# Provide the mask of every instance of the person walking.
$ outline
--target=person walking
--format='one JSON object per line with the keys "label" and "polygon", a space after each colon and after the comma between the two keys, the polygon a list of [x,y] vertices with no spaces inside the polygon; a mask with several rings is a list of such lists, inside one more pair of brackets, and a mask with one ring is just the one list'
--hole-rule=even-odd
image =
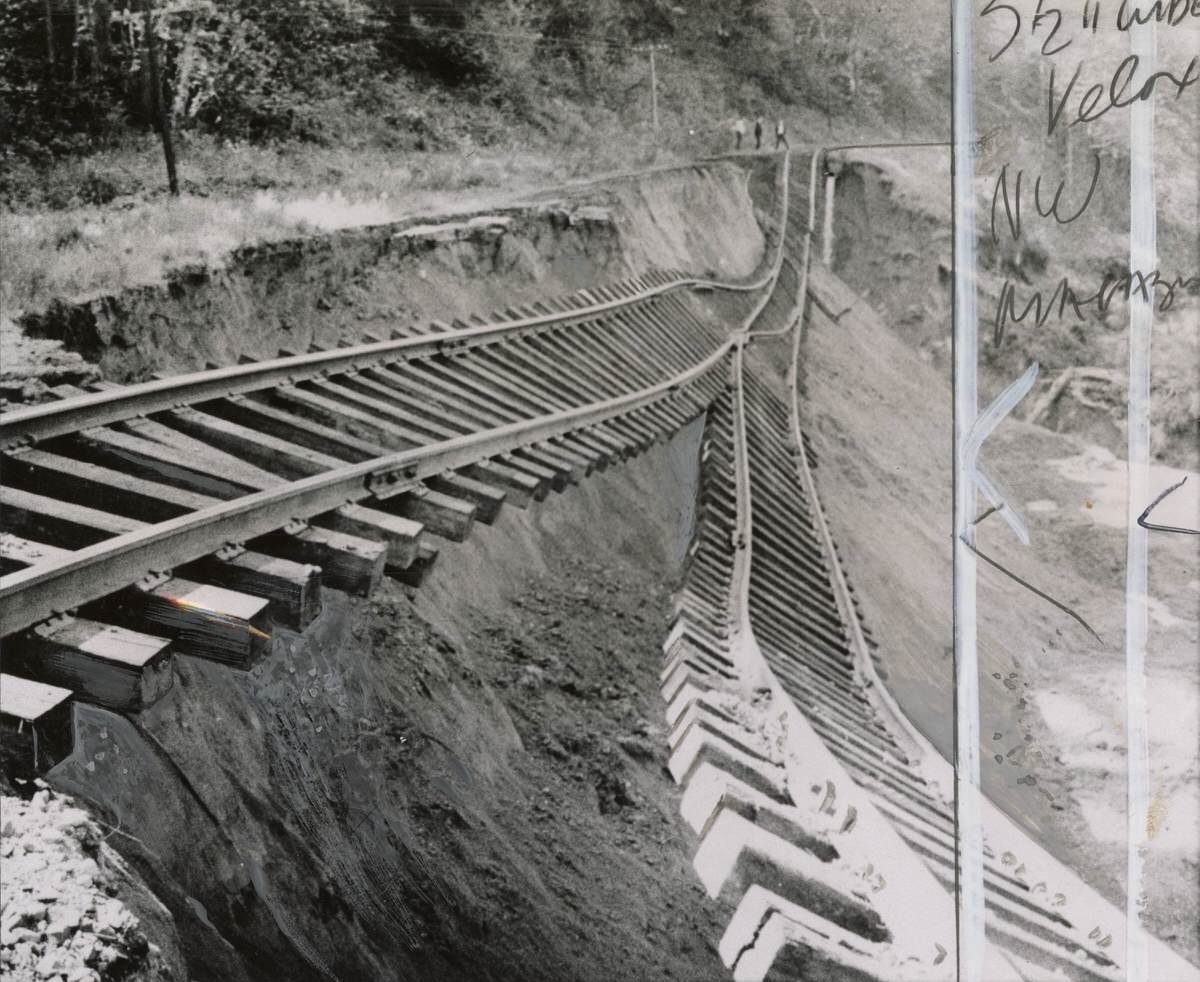
{"label": "person walking", "polygon": [[777,122],[775,132],[775,149],[778,150],[781,145],[790,149],[790,145],[786,137],[784,120],[781,117]]}
{"label": "person walking", "polygon": [[746,124],[744,119],[740,116],[735,119],[733,130],[736,140],[736,150],[740,150],[746,133]]}
{"label": "person walking", "polygon": [[754,128],[755,142],[755,146],[756,150],[760,150],[762,145],[763,125],[763,120],[761,116],[757,116],[755,122]]}

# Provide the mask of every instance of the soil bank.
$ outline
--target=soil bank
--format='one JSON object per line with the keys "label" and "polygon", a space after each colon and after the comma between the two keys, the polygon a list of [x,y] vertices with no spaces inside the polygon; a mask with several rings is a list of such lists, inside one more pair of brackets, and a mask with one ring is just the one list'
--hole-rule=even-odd
{"label": "soil bank", "polygon": [[705,898],[690,865],[695,838],[678,815],[678,792],[665,769],[667,744],[657,684],[669,597],[688,538],[695,497],[699,428],[694,425],[666,444],[523,512],[507,510],[494,527],[480,527],[466,544],[445,547],[429,580],[415,591],[390,582],[369,601],[328,593],[325,611],[303,638],[279,630],[276,654],[245,675],[182,656],[173,692],[133,719],[86,709],[79,752],[51,778],[127,834],[115,842],[174,916],[193,979],[402,979],[713,980],[726,977],[714,950],[723,912]]}

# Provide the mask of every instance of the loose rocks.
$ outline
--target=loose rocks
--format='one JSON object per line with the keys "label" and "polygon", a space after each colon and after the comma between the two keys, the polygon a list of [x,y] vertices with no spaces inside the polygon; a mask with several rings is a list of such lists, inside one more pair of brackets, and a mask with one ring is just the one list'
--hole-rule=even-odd
{"label": "loose rocks", "polygon": [[120,861],[104,843],[100,828],[68,800],[43,787],[28,800],[5,795],[0,801],[0,857],[4,867],[0,885],[0,974],[14,982],[53,980],[57,982],[100,982],[111,979],[144,979],[169,977],[169,973],[157,969],[156,951],[140,930],[137,918],[115,897],[117,878],[111,870]]}

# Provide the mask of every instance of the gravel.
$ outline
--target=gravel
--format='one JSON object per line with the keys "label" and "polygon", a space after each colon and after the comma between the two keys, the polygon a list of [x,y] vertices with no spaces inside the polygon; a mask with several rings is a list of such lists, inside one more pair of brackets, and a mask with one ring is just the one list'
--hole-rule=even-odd
{"label": "gravel", "polygon": [[11,982],[51,980],[70,982],[104,982],[115,979],[170,977],[154,965],[157,949],[147,941],[137,918],[116,895],[121,861],[105,843],[101,828],[65,796],[57,795],[38,780],[38,790],[27,800],[6,794],[0,800],[0,859],[4,865],[0,886],[0,971]]}

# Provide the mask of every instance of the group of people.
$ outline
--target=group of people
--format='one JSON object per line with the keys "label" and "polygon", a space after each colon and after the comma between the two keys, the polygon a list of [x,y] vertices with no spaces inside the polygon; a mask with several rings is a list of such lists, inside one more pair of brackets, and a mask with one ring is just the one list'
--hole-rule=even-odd
{"label": "group of people", "polygon": [[[775,144],[774,149],[778,150],[782,146],[791,148],[786,136],[786,127],[783,119],[779,118],[776,123],[775,132]],[[736,140],[736,149],[740,150],[747,132],[746,120],[739,116],[734,122],[733,129]],[[756,116],[753,129],[756,150],[761,150],[764,130],[763,116]]]}

